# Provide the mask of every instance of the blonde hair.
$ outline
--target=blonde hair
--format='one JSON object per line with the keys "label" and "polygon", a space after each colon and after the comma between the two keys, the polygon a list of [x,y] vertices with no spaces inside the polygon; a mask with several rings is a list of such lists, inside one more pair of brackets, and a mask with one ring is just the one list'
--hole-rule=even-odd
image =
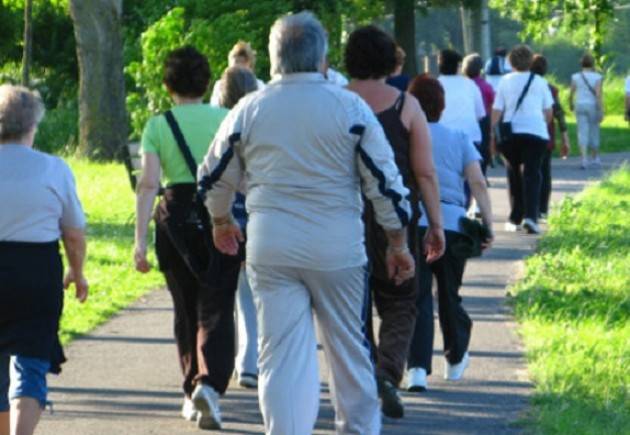
{"label": "blonde hair", "polygon": [[36,127],[43,118],[45,112],[45,108],[39,93],[22,86],[5,84],[0,86],[0,142],[6,142],[19,140],[24,138],[32,129]]}
{"label": "blonde hair", "polygon": [[228,55],[228,63],[229,67],[236,66],[247,66],[253,70],[255,66],[256,56],[256,51],[252,48],[250,43],[240,40],[233,47],[230,51]]}

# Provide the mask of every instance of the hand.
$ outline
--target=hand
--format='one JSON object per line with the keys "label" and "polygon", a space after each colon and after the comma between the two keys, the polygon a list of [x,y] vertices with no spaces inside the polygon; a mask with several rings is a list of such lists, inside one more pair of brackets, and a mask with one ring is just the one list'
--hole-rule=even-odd
{"label": "hand", "polygon": [[88,296],[88,292],[89,286],[87,281],[82,274],[76,274],[71,268],[67,273],[63,281],[64,289],[68,289],[71,283],[75,283],[76,294],[75,292],[76,297],[81,303],[85,302]]}
{"label": "hand", "polygon": [[569,138],[566,133],[562,133],[562,145],[560,148],[560,157],[564,158],[565,160],[568,156],[569,158],[569,153],[571,150],[571,146],[569,143]]}
{"label": "hand", "polygon": [[494,240],[494,234],[491,233],[490,237],[489,237],[481,243],[481,249],[484,250],[490,248]]}
{"label": "hand", "polygon": [[388,248],[386,254],[386,261],[388,272],[388,277],[394,280],[395,284],[398,286],[414,276],[415,272],[415,262],[408,249],[398,250]]}
{"label": "hand", "polygon": [[429,226],[423,240],[423,252],[426,256],[426,260],[429,264],[434,262],[441,258],[445,251],[445,237],[443,229]]}
{"label": "hand", "polygon": [[239,246],[239,242],[245,241],[240,228],[236,223],[227,223],[213,226],[213,238],[215,246],[221,253],[234,256],[238,254]]}
{"label": "hand", "polygon": [[151,266],[147,259],[147,251],[146,246],[140,244],[136,244],[134,251],[134,258],[135,266],[136,270],[142,273],[146,273],[150,271]]}

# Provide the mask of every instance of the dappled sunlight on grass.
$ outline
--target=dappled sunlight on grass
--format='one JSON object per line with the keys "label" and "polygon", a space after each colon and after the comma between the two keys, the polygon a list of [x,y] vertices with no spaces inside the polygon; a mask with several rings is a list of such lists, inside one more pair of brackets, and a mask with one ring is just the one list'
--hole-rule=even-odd
{"label": "dappled sunlight on grass", "polygon": [[135,272],[132,259],[134,214],[134,199],[125,170],[121,164],[112,163],[104,164],[75,159],[67,160],[75,175],[80,198],[88,218],[88,256],[85,273],[90,283],[90,295],[88,301],[84,304],[77,303],[71,294],[66,294],[64,312],[61,325],[62,341],[66,342],[76,335],[89,331],[135,300],[144,293],[163,284],[162,275],[155,271],[145,275]]}
{"label": "dappled sunlight on grass", "polygon": [[525,276],[512,290],[516,313],[521,323],[529,361],[529,370],[536,384],[534,419],[537,427],[545,433],[623,433],[630,428],[630,303],[630,188],[630,169],[626,166],[598,185],[589,189],[575,199],[566,199],[551,215],[549,232],[541,241],[538,253],[527,261]]}

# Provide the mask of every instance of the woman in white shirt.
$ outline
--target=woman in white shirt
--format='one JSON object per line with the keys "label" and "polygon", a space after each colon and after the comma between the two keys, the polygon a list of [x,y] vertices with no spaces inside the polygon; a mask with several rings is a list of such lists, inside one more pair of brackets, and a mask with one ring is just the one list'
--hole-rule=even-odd
{"label": "woman in white shirt", "polygon": [[547,82],[541,77],[529,72],[533,58],[533,53],[527,45],[518,45],[510,52],[509,60],[515,71],[504,76],[499,83],[493,107],[492,120],[493,127],[501,121],[511,123],[512,134],[510,139],[502,138],[499,148],[506,161],[511,210],[506,229],[515,231],[522,224],[528,233],[540,233],[537,221],[539,213],[542,159],[549,139],[547,124],[552,118],[553,99]]}
{"label": "woman in white shirt", "polygon": [[[247,41],[238,41],[229,52],[228,57],[228,68],[235,66],[238,66],[246,68],[253,72],[255,68],[256,52]],[[220,107],[221,84],[223,79],[215,81],[213,88],[210,101],[210,105],[216,107]],[[257,78],[256,81],[258,86],[258,90],[262,89],[266,86],[263,81]]]}
{"label": "woman in white shirt", "polygon": [[603,118],[603,100],[602,75],[594,70],[594,58],[589,54],[585,54],[581,59],[582,70],[572,75],[570,93],[570,109],[576,113],[578,133],[578,142],[582,157],[581,169],[586,169],[589,163],[587,160],[587,149],[591,148],[592,160],[592,165],[600,165],[600,160],[598,155],[600,140],[600,124]]}

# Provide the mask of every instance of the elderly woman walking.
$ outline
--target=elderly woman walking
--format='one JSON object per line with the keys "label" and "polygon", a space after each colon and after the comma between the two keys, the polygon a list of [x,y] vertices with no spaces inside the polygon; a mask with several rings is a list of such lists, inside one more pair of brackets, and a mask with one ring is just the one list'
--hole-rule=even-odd
{"label": "elderly woman walking", "polygon": [[[239,385],[249,389],[258,387],[257,350],[257,325],[255,307],[252,292],[248,282],[246,268],[242,264],[239,276],[236,301],[237,323],[237,339],[238,347],[235,362]],[[219,105],[231,110],[245,94],[258,90],[257,78],[248,68],[234,66],[225,70],[220,82]],[[244,192],[238,191],[236,197],[232,212],[244,235],[246,229],[247,217]]]}
{"label": "elderly woman walking", "polygon": [[[593,56],[585,53],[580,62],[582,70],[572,75],[569,99],[570,109],[575,112],[578,131],[578,144],[582,157],[581,168],[586,170],[589,165],[600,166],[601,162],[599,158],[600,132],[600,124],[603,119],[603,76],[595,70],[595,62]],[[591,152],[591,161],[589,162],[587,155],[589,148]]]}
{"label": "elderly woman walking", "polygon": [[320,388],[317,351],[313,319],[315,313],[330,373],[338,433],[371,435],[380,433],[380,414],[373,368],[363,330],[367,313],[366,271],[361,192],[372,202],[378,221],[384,229],[388,242],[386,263],[392,279],[400,283],[414,276],[414,262],[407,245],[405,228],[411,217],[405,188],[382,129],[372,111],[359,96],[326,81],[323,75],[327,46],[326,33],[321,24],[311,13],[303,12],[278,19],[271,30],[269,47],[272,73],[276,78],[263,90],[244,98],[227,116],[200,170],[202,191],[214,224],[214,238],[218,249],[236,255],[242,235],[231,214],[233,197],[247,171],[247,209],[248,213],[247,270],[256,303],[259,323],[259,396],[266,432],[275,435],[300,435],[312,433],[318,412]]}
{"label": "elderly woman walking", "polygon": [[[421,197],[428,213],[430,225],[422,243],[422,255],[427,255],[429,263],[435,261],[442,255],[444,248],[444,236],[439,201],[438,183],[431,153],[431,141],[425,116],[415,98],[406,92],[402,92],[386,83],[387,74],[396,66],[396,44],[389,35],[376,26],[366,26],[356,30],[350,35],[345,53],[346,67],[352,79],[348,88],[362,97],[374,112],[384,130],[393,151],[405,185],[409,190],[414,214],[408,228],[407,238],[410,251],[414,257],[418,257],[417,223],[419,216],[418,204]],[[367,203],[365,212],[366,246],[371,269],[369,285],[381,321],[378,347],[374,341],[371,319],[368,315],[368,335],[375,351],[377,384],[382,403],[383,414],[392,418],[402,418],[404,414],[403,404],[398,395],[397,389],[402,378],[415,320],[415,302],[417,295],[417,277],[398,286],[388,277],[385,259],[387,246],[385,233],[376,220],[371,204]]]}
{"label": "elderly woman walking", "polygon": [[506,162],[511,210],[505,230],[514,231],[522,226],[529,233],[540,233],[538,223],[542,179],[541,170],[542,163],[549,139],[547,125],[552,119],[553,98],[546,80],[530,71],[533,58],[533,53],[527,45],[517,45],[509,54],[510,63],[515,71],[504,76],[500,81],[493,106],[492,125],[495,126],[501,123],[500,151]]}
{"label": "elderly woman walking", "polygon": [[[446,253],[434,263],[420,256],[418,269],[419,289],[416,301],[417,316],[408,358],[408,390],[418,392],[427,390],[427,375],[431,374],[434,337],[432,278],[436,278],[439,307],[439,320],[443,336],[445,363],[444,377],[448,380],[457,380],[461,378],[469,362],[468,349],[471,335],[472,323],[462,304],[459,294],[468,254],[464,251],[469,247],[467,231],[462,221],[466,215],[464,181],[468,183],[472,194],[479,207],[485,231],[477,241],[481,247],[486,248],[492,243],[492,212],[485,180],[480,165],[480,156],[469,136],[458,130],[447,127],[439,121],[445,104],[444,90],[438,80],[423,75],[414,79],[410,85],[409,92],[417,98],[429,121],[429,129],[433,143],[433,154],[440,185],[441,208],[446,236]],[[419,222],[420,232],[424,233],[430,229],[430,223],[424,215]]]}
{"label": "elderly woman walking", "polygon": [[[0,203],[2,207],[0,220],[0,435],[27,435],[33,433],[45,405],[47,396],[46,373],[50,371],[57,372],[64,357],[57,337],[63,301],[63,288],[74,282],[78,301],[85,302],[88,292],[88,285],[83,273],[86,244],[84,235],[85,219],[76,191],[73,176],[69,168],[61,159],[32,149],[37,127],[44,114],[43,104],[39,96],[23,87],[2,85],[0,89]],[[63,242],[69,267],[64,279],[59,247],[60,238]]]}
{"label": "elderly woman walking", "polygon": [[183,419],[195,421],[201,429],[217,429],[221,427],[219,396],[225,392],[234,369],[234,298],[240,267],[240,258],[224,256],[216,250],[209,237],[208,218],[202,206],[196,204],[196,170],[227,113],[226,109],[208,106],[201,101],[210,81],[210,69],[206,58],[193,47],[187,46],[170,52],[165,62],[164,83],[175,104],[170,110],[149,120],[142,136],[142,172],[137,193],[134,261],[138,271],[147,272],[150,268],[147,258],[147,234],[153,206],[160,184],[160,173],[165,186],[164,194],[155,211],[156,229],[156,254],[174,305],[174,330],[183,378],[184,400],[182,410]]}

